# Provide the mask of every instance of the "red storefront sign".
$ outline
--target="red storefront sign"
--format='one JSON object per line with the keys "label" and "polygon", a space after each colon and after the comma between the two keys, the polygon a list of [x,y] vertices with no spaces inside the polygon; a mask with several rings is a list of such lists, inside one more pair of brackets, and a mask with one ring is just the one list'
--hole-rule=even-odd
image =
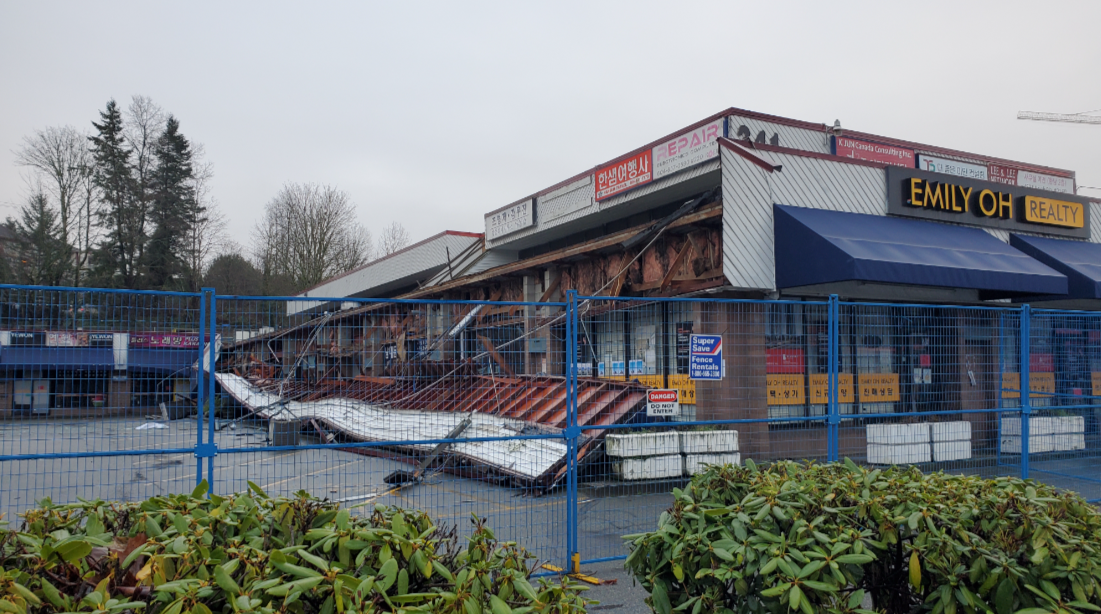
{"label": "red storefront sign", "polygon": [[912,168],[916,167],[914,151],[905,148],[841,137],[835,137],[835,154],[838,156],[890,165]]}
{"label": "red storefront sign", "polygon": [[1054,355],[1049,353],[1032,353],[1030,356],[1030,372],[1054,372]]}
{"label": "red storefront sign", "polygon": [[199,348],[199,335],[191,334],[165,333],[131,333],[129,340],[129,347],[134,348],[172,348],[176,349],[185,348]]}
{"label": "red storefront sign", "polygon": [[786,348],[774,348],[766,350],[766,374],[800,374],[804,373],[804,353],[802,349]]}
{"label": "red storefront sign", "polygon": [[988,179],[993,182],[1017,186],[1017,174],[1018,170],[1015,168],[992,164],[988,164]]}
{"label": "red storefront sign", "polygon": [[652,150],[647,150],[634,156],[619,161],[599,169],[594,173],[596,184],[595,197],[597,201],[605,199],[617,194],[650,182],[653,178],[652,167]]}

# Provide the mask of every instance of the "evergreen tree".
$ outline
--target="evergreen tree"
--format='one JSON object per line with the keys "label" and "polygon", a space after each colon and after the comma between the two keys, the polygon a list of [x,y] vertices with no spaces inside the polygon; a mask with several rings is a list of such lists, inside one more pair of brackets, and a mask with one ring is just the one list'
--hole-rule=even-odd
{"label": "evergreen tree", "polygon": [[192,226],[201,222],[204,211],[195,198],[193,182],[192,154],[189,142],[179,130],[179,121],[169,115],[164,131],[158,139],[154,148],[155,165],[150,182],[152,201],[149,211],[149,221],[153,229],[144,256],[148,287],[155,289],[182,289],[183,281],[180,276],[186,271],[186,239]]}
{"label": "evergreen tree", "polygon": [[139,254],[145,242],[143,212],[135,204],[130,152],[124,141],[122,115],[114,99],[107,103],[106,110],[100,112],[100,123],[92,122],[98,133],[90,138],[95,168],[95,184],[100,193],[101,206],[97,216],[104,233],[104,237],[92,260],[98,283],[132,289],[140,288]]}
{"label": "evergreen tree", "polygon": [[57,213],[51,207],[47,196],[41,192],[32,195],[21,209],[20,219],[8,219],[7,224],[15,234],[16,251],[14,276],[19,284],[59,286],[70,269],[72,252],[70,247],[63,237],[62,226]]}

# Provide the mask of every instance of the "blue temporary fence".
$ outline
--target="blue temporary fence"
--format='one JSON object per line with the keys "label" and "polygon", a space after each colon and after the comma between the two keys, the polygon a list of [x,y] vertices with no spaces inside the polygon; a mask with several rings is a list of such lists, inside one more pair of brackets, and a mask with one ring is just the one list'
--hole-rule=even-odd
{"label": "blue temporary fence", "polygon": [[[1101,313],[1032,308],[1028,305],[933,305],[811,300],[616,298],[566,294],[558,301],[528,302],[223,296],[208,288],[194,294],[0,285],[0,512],[11,522],[41,499],[63,502],[92,498],[128,500],[189,491],[205,479],[215,494],[242,492],[250,481],[272,494],[304,492],[362,510],[378,504],[420,508],[464,531],[472,515],[487,518],[499,536],[520,542],[543,559],[567,567],[625,556],[619,535],[651,529],[672,500],[670,492],[708,464],[789,459],[915,465],[925,470],[1038,479],[1100,502]],[[675,391],[673,404],[646,401],[652,390]]]}

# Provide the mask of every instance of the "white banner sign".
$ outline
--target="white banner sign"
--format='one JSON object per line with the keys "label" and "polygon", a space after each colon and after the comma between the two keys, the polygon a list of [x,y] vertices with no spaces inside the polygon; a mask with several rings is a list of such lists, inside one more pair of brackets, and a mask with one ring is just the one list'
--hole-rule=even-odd
{"label": "white banner sign", "polygon": [[500,237],[534,225],[534,199],[530,199],[485,216],[486,232],[486,237],[492,240]]}
{"label": "white banner sign", "polygon": [[1064,193],[1074,193],[1073,180],[1068,178],[1036,173],[1024,170],[1018,170],[1017,175],[1017,184],[1018,186]]}
{"label": "white banner sign", "polygon": [[986,166],[973,164],[919,154],[918,157],[918,168],[928,171],[981,180],[988,180],[988,170]]}
{"label": "white banner sign", "polygon": [[676,137],[652,149],[653,173],[654,179],[661,178],[714,158],[718,157],[717,139],[723,135],[723,119],[718,119],[687,133]]}

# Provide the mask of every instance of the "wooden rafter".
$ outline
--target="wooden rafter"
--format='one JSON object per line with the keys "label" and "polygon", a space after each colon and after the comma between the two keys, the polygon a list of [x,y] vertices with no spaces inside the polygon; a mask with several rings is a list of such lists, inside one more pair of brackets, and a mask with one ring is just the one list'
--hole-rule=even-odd
{"label": "wooden rafter", "polygon": [[487,337],[479,335],[479,339],[486,350],[496,363],[500,366],[503,371],[511,377],[516,377],[515,372],[511,369],[503,358],[497,351],[490,340]]}

